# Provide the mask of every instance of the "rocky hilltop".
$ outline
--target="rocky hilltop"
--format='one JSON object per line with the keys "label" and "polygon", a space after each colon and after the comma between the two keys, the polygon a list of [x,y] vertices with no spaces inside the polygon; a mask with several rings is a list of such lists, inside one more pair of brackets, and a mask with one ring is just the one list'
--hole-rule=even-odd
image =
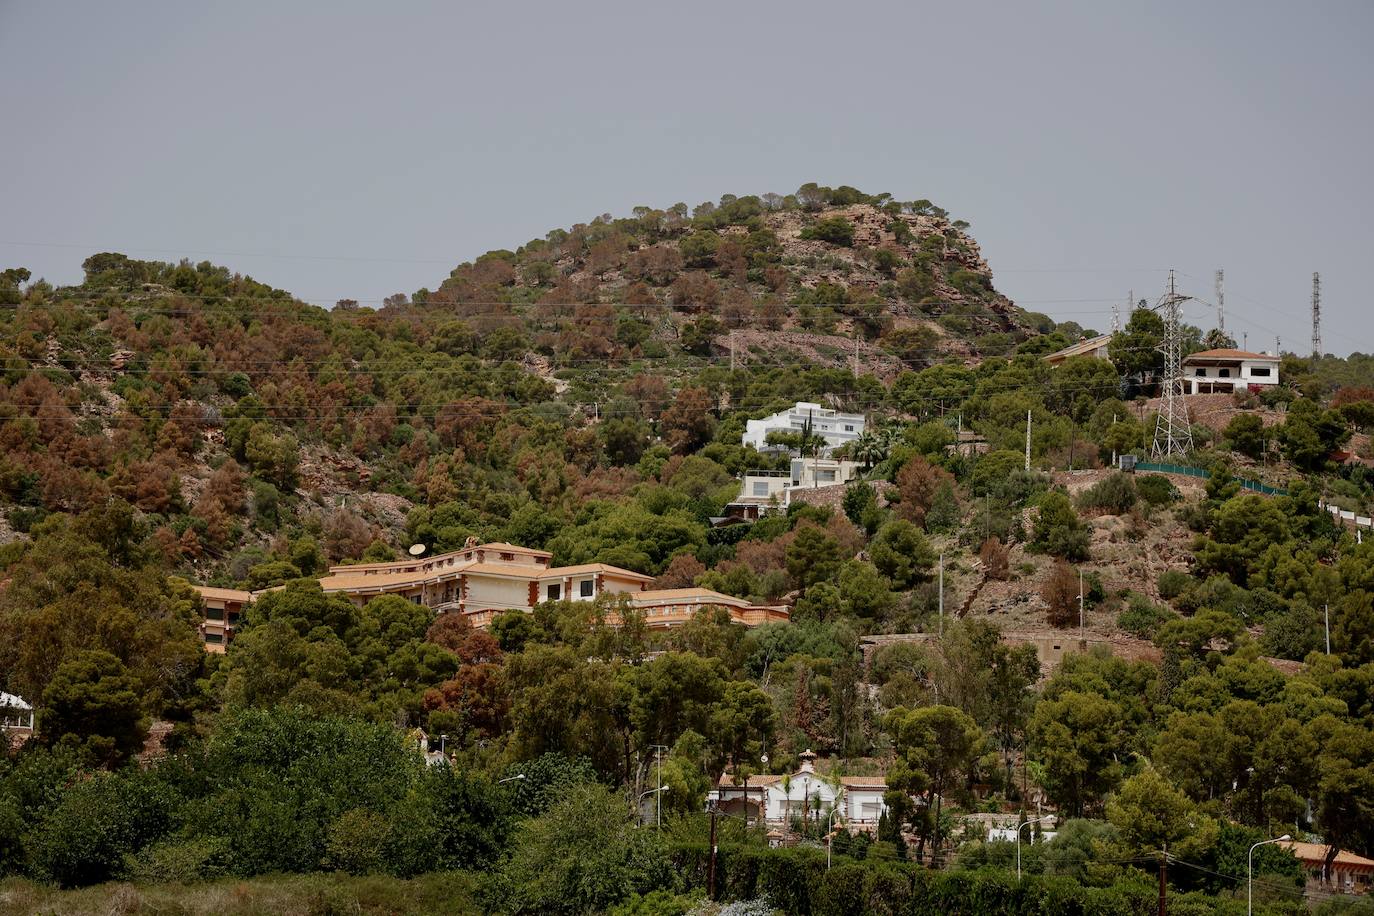
{"label": "rocky hilltop", "polygon": [[664,209],[637,207],[627,219],[606,214],[510,250],[494,250],[453,270],[435,291],[419,290],[411,303],[396,303],[393,308],[438,307],[465,319],[477,334],[506,324],[530,331],[539,347],[562,361],[665,356],[678,349],[704,356],[724,354],[734,347],[738,360],[786,351],[812,362],[846,364],[860,358],[865,371],[886,375],[953,356],[975,357],[1002,353],[1035,331],[1029,318],[993,286],[991,270],[964,223],[927,200],[899,201],[845,187],[833,189],[810,184],[791,195],[726,196],[690,209],[683,203]]}

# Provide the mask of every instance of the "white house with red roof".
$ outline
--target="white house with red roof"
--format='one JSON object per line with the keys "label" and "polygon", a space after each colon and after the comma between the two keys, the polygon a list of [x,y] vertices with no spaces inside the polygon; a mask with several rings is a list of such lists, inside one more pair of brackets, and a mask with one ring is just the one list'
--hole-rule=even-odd
{"label": "white house with red roof", "polygon": [[1182,360],[1181,370],[1190,394],[1229,393],[1239,390],[1257,391],[1279,384],[1279,356],[1266,353],[1258,353],[1235,349],[1223,348],[1202,351],[1190,354]]}
{"label": "white house with red roof", "polygon": [[1292,841],[1284,841],[1277,845],[1291,851],[1301,864],[1306,875],[1309,890],[1350,894],[1367,894],[1374,885],[1374,860],[1343,850],[1332,852],[1331,847],[1324,844]]}
{"label": "white house with red roof", "polygon": [[850,829],[876,832],[879,819],[886,807],[883,798],[888,786],[882,776],[826,776],[815,771],[815,753],[807,749],[800,757],[800,768],[795,773],[783,775],[754,775],[736,785],[725,780],[707,797],[719,805],[722,810],[753,822],[761,817],[771,826],[780,827],[800,818],[829,824],[833,814],[835,824],[842,824]]}

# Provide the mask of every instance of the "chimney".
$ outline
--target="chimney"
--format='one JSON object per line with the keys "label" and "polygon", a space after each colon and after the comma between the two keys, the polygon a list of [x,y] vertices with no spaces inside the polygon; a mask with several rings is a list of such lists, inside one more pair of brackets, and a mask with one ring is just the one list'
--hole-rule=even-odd
{"label": "chimney", "polygon": [[809,748],[799,755],[800,765],[799,773],[814,773],[815,769],[814,762],[817,755]]}

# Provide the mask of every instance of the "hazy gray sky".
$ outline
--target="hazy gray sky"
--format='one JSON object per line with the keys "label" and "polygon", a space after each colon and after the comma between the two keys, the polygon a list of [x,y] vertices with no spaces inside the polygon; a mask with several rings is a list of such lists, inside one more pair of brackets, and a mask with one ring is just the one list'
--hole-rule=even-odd
{"label": "hazy gray sky", "polygon": [[[1168,266],[1180,269],[1183,289],[1211,301],[1214,268],[1227,270],[1228,330],[1249,332],[1249,346],[1308,350],[1310,273],[1323,273],[1324,343],[1329,352],[1374,351],[1374,297],[1370,297],[1374,140],[1374,3],[1355,2],[1055,3],[525,3],[92,3],[0,1],[0,202],[0,265],[23,265],[57,283],[79,280],[81,259],[99,249],[164,260],[209,258],[315,301],[368,300],[437,284],[456,263],[604,213],[795,188],[807,180],[935,201],[971,223],[1001,289],[1027,308],[1105,329],[1112,301],[1159,296]],[[1196,305],[1186,317],[1210,328],[1213,312]]]}

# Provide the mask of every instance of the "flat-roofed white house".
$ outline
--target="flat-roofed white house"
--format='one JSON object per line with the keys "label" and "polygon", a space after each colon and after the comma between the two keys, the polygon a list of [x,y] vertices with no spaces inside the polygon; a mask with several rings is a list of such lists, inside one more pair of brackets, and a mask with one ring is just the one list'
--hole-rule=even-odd
{"label": "flat-roofed white house", "polygon": [[800,755],[800,767],[797,772],[786,775],[755,775],[736,786],[724,780],[709,796],[726,812],[756,822],[760,817],[771,827],[785,827],[797,819],[815,820],[828,824],[833,814],[835,824],[844,824],[848,829],[876,833],[879,820],[886,808],[883,796],[887,789],[885,778],[878,776],[842,776],[832,780],[815,771],[815,754],[809,750]]}
{"label": "flat-roofed white house", "polygon": [[798,458],[791,459],[791,488],[814,488],[846,484],[860,475],[863,465],[857,461],[820,458]]}
{"label": "flat-roofed white house", "polygon": [[1182,359],[1181,370],[1190,394],[1229,393],[1239,390],[1256,391],[1279,384],[1280,356],[1233,349],[1212,349],[1191,354]]}
{"label": "flat-roofed white house", "polygon": [[741,443],[761,451],[768,447],[767,438],[770,432],[802,433],[809,420],[812,433],[823,438],[829,450],[857,439],[865,430],[865,417],[861,414],[847,414],[809,402],[797,402],[793,407],[761,419],[746,421],[746,428]]}
{"label": "flat-roofed white house", "polygon": [[772,512],[785,511],[791,502],[791,493],[798,489],[811,489],[846,484],[860,476],[863,465],[855,461],[808,457],[792,459],[789,471],[750,470],[742,477],[740,494],[725,507],[725,516],[717,522],[757,519]]}

